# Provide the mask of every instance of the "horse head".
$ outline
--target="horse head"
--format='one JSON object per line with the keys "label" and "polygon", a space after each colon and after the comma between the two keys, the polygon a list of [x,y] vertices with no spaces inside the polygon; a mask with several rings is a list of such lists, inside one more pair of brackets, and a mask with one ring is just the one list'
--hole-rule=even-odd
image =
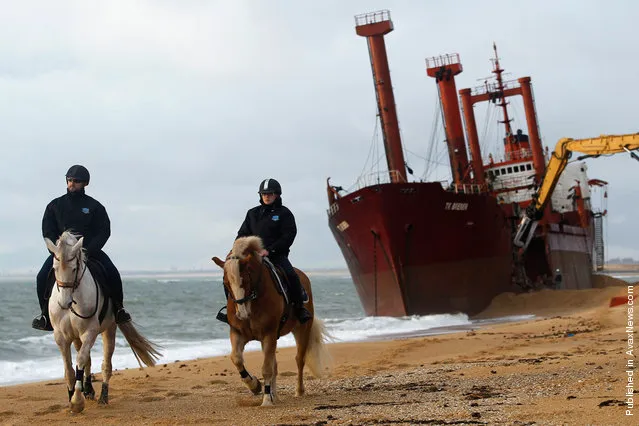
{"label": "horse head", "polygon": [[66,230],[59,238],[56,245],[49,239],[45,237],[45,242],[48,249],[54,256],[53,266],[54,270],[56,283],[58,290],[62,289],[64,296],[61,301],[60,306],[67,309],[72,305],[72,293],[78,285],[82,277],[85,266],[85,255],[82,249],[83,237],[78,239],[75,235]]}
{"label": "horse head", "polygon": [[263,248],[262,240],[256,236],[238,238],[235,242],[231,251],[224,262],[215,256],[212,260],[224,270],[223,283],[228,291],[230,296],[236,305],[236,315],[238,319],[245,320],[249,318],[251,314],[251,302],[257,298],[258,294],[258,284],[261,277],[262,265],[262,257],[258,254]]}

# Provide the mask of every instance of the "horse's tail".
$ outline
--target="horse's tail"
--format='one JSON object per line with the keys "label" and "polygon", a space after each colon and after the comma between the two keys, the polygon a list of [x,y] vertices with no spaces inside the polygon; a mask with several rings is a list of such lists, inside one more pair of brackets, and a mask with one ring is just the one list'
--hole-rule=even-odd
{"label": "horse's tail", "polygon": [[332,336],[328,333],[322,320],[316,317],[314,317],[310,332],[309,341],[306,352],[306,364],[310,369],[314,377],[320,378],[328,374],[332,366],[332,357],[328,351],[326,343]]}
{"label": "horse's tail", "polygon": [[121,324],[117,324],[120,330],[129,344],[141,368],[143,363],[148,366],[154,366],[156,361],[161,357],[158,346],[150,341],[138,332],[131,321]]}

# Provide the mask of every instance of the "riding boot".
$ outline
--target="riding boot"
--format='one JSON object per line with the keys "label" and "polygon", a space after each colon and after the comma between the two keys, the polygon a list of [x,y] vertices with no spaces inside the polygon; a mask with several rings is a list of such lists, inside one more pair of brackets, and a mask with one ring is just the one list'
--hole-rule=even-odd
{"label": "riding boot", "polygon": [[129,313],[124,309],[123,304],[123,297],[122,284],[121,280],[112,280],[110,289],[111,293],[111,297],[115,314],[115,320],[117,324],[123,324],[131,321],[131,317]]}
{"label": "riding boot", "polygon": [[[228,317],[226,313],[222,312],[222,311],[226,309],[226,305],[224,305],[218,312],[216,316],[217,320],[228,324]],[[229,293],[227,288],[225,287],[227,286],[223,286],[225,297],[228,300]]]}
{"label": "riding boot", "polygon": [[53,274],[52,263],[53,265],[53,257],[51,254],[45,261],[36,279],[36,287],[39,305],[41,309],[41,315],[33,319],[32,324],[32,328],[45,331],[53,331],[48,311],[48,300],[46,296],[49,288],[55,282],[55,278]]}
{"label": "riding boot", "polygon": [[124,309],[122,301],[117,301],[113,297],[112,300],[114,307],[115,316],[115,320],[117,324],[123,324],[131,321],[131,317],[129,313]]}
{"label": "riding boot", "polygon": [[117,269],[107,254],[100,250],[92,252],[89,256],[91,260],[97,261],[104,269],[105,277],[105,282],[108,288],[108,294],[113,304],[113,308],[115,316],[115,320],[117,324],[123,324],[131,321],[131,315],[123,308],[123,286],[121,277]]}
{"label": "riding boot", "polygon": [[294,276],[289,276],[290,292],[293,310],[300,324],[303,324],[313,318],[312,314],[304,305],[304,291],[301,283],[296,273]]}

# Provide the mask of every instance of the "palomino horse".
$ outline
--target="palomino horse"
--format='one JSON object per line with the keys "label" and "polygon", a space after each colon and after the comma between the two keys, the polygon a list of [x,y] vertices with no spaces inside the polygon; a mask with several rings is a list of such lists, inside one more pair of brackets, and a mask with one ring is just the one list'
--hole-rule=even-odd
{"label": "palomino horse", "polygon": [[[299,323],[277,290],[276,285],[259,253],[263,248],[261,238],[254,236],[238,238],[225,262],[214,256],[213,261],[224,270],[223,282],[229,293],[227,308],[232,348],[231,359],[239,372],[244,383],[255,395],[260,394],[262,386],[258,378],[249,374],[245,369],[243,353],[246,344],[253,340],[260,341],[264,357],[262,372],[264,383],[264,391],[262,406],[269,406],[277,402],[276,383],[277,372],[276,350],[278,338],[293,331],[297,348],[296,361],[298,370],[296,396],[302,396],[305,391],[303,379],[304,367],[307,363],[315,377],[321,377],[329,365],[330,357],[324,343],[328,335],[321,320],[316,317],[304,324]],[[304,273],[296,270],[309,297],[308,310],[314,312],[310,281]]]}
{"label": "palomino horse", "polygon": [[[56,285],[49,300],[48,306],[55,339],[63,358],[71,411],[76,412],[84,411],[85,397],[92,399],[96,396],[91,381],[91,363],[90,352],[98,335],[102,334],[103,343],[102,388],[98,403],[108,404],[108,387],[112,372],[111,360],[115,347],[116,325],[113,312],[113,306],[100,289],[87,267],[85,254],[82,248],[83,238],[78,238],[66,230],[57,241],[57,245],[45,237],[46,246],[54,255],[53,267],[55,272]],[[139,333],[131,322],[118,325],[142,367],[142,362],[148,366],[153,366],[160,355],[155,346]],[[70,346],[72,342],[77,350],[76,369],[74,373]],[[104,302],[109,304],[106,315],[101,324],[98,317]]]}

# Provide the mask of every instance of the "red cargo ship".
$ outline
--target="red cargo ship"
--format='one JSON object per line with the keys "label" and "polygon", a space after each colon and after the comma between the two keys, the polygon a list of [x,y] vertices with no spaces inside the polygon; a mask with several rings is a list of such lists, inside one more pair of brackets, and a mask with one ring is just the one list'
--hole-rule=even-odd
{"label": "red cargo ship", "polygon": [[[384,40],[384,35],[393,30],[389,11],[356,16],[356,32],[367,39],[388,168],[387,178],[346,194],[327,181],[329,226],[344,256],[366,314],[380,316],[397,316],[460,312],[472,315],[483,310],[498,293],[505,291],[517,291],[549,285],[556,269],[561,270],[563,288],[591,287],[592,244],[588,181],[583,164],[572,164],[560,181],[558,201],[547,211],[525,255],[518,253],[512,242],[521,212],[532,200],[536,187],[543,177],[547,161],[539,136],[530,78],[524,77],[512,82],[504,82],[495,46],[495,81],[476,89],[460,90],[471,161],[468,157],[455,81],[462,68],[458,54],[427,59],[427,75],[435,79],[439,89],[453,182],[444,186],[439,182],[408,182]],[[482,159],[473,109],[474,103],[489,101],[502,109],[505,131],[503,160],[494,161],[492,153],[485,165]],[[523,98],[528,134],[512,131],[506,101],[508,97],[518,95]],[[570,202],[561,201],[567,193],[572,197]]]}

